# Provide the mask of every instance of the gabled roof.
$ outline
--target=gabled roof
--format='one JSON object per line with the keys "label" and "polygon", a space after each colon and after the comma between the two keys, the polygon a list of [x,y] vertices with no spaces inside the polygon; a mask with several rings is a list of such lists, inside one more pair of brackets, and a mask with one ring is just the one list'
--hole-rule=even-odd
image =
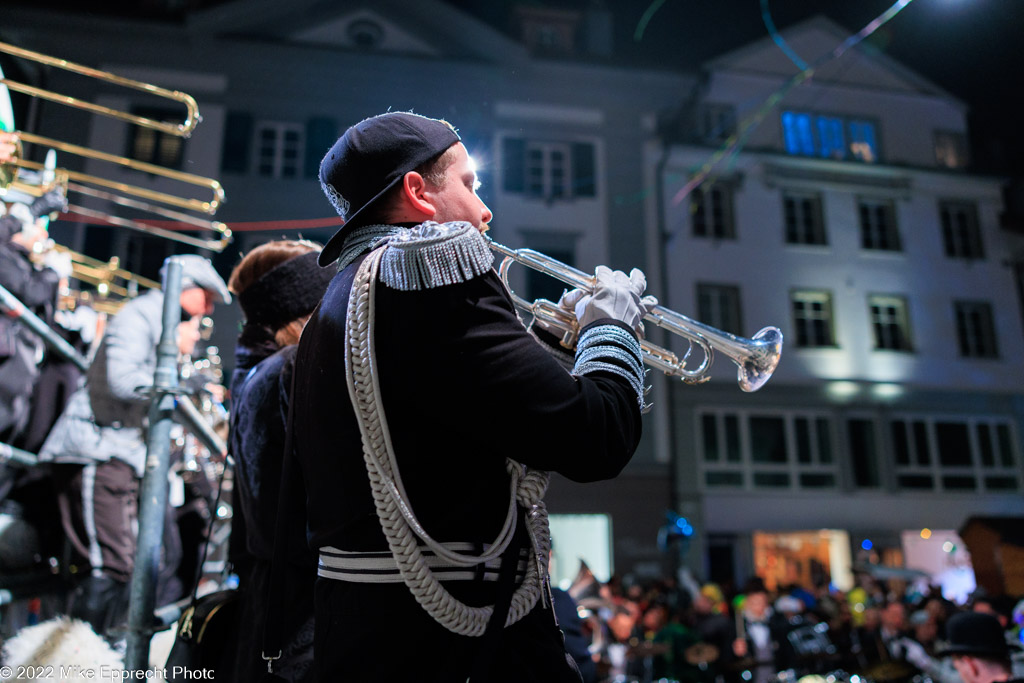
{"label": "gabled roof", "polygon": [[[868,41],[859,43],[837,59],[831,60],[815,69],[814,78],[816,82],[927,95],[944,98],[962,105],[959,100],[935,84],[880,51]],[[720,56],[706,63],[703,68],[712,72],[738,72],[788,79],[801,71],[773,40],[770,35],[756,41]],[[806,63],[812,64],[822,56],[829,54],[855,34],[825,16],[819,15],[779,31],[783,38],[792,50]]]}
{"label": "gabled roof", "polygon": [[[418,0],[414,3],[404,3],[399,0],[233,0],[224,4],[192,13],[187,17],[190,32],[253,37],[301,45],[327,46],[358,51],[457,59],[477,59],[488,62],[525,60],[528,56],[525,47],[503,35],[487,24],[443,2],[436,0]],[[373,48],[361,46],[354,37],[361,31],[375,37]]]}

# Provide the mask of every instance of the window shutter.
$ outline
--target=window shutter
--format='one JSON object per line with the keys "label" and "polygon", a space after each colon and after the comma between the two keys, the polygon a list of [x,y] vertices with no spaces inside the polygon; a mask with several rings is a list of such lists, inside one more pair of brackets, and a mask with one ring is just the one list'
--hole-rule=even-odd
{"label": "window shutter", "polygon": [[525,140],[517,138],[504,138],[503,143],[503,163],[504,169],[503,188],[506,192],[523,193],[525,188]]}
{"label": "window shutter", "polygon": [[314,117],[307,122],[306,131],[305,177],[318,178],[320,162],[327,152],[336,141],[338,128],[337,123],[334,119],[322,117]]}
{"label": "window shutter", "polygon": [[253,117],[250,113],[228,111],[226,119],[223,140],[221,171],[243,173],[248,172],[249,158],[251,150],[251,141],[253,129]]}
{"label": "window shutter", "polygon": [[596,197],[596,169],[594,145],[590,143],[573,143],[572,150],[573,196],[584,197]]}

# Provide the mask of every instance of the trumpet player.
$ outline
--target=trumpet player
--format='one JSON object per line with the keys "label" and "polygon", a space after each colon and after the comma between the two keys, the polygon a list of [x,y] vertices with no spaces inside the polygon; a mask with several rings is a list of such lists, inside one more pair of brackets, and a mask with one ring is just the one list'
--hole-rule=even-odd
{"label": "trumpet player", "polygon": [[320,166],[321,186],[345,223],[320,253],[320,265],[338,270],[300,339],[295,372],[292,433],[308,506],[308,539],[320,556],[316,594],[315,669],[320,681],[579,681],[553,616],[547,584],[548,529],[543,497],[549,470],[583,483],[615,477],[629,461],[640,438],[644,376],[637,330],[645,311],[643,273],[600,270],[593,292],[581,292],[571,308],[582,328],[570,375],[544,347],[554,338],[542,330],[532,336],[519,321],[508,293],[492,268],[493,257],[482,235],[493,215],[477,194],[477,178],[457,131],[446,122],[400,111],[372,117],[349,128],[327,153]]}

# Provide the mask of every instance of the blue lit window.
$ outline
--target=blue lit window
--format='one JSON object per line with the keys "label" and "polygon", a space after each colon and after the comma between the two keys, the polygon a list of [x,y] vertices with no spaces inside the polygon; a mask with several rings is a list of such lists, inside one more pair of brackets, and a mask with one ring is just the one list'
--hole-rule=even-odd
{"label": "blue lit window", "polygon": [[845,158],[846,154],[842,119],[836,117],[818,116],[816,120],[820,144],[819,151],[820,156],[826,158],[841,159]]}
{"label": "blue lit window", "polygon": [[839,116],[820,115],[797,111],[784,111],[781,116],[784,146],[787,153],[792,155],[813,156],[830,159],[852,159],[869,163],[877,162],[879,157],[875,123],[867,120],[849,119]]}
{"label": "blue lit window", "polygon": [[873,122],[858,120],[849,121],[850,141],[850,152],[855,159],[870,163],[878,161],[878,153],[875,129]]}
{"label": "blue lit window", "polygon": [[789,154],[800,155],[815,155],[815,145],[810,114],[806,113],[787,111],[782,113],[782,121],[786,150]]}

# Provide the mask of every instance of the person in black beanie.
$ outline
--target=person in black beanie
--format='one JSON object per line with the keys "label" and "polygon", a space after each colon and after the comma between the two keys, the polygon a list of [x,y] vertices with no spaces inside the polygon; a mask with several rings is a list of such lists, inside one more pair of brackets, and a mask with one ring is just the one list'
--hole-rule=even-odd
{"label": "person in black beanie", "polygon": [[[233,270],[227,287],[236,295],[246,318],[236,348],[236,366],[230,386],[232,400],[230,450],[235,459],[236,504],[232,522],[231,559],[243,593],[242,622],[247,627],[241,632],[234,664],[218,674],[218,680],[257,681],[267,672],[260,645],[273,552],[289,391],[296,348],[303,326],[330,282],[330,274],[317,266],[319,246],[311,242],[290,240],[266,243],[250,251]],[[286,591],[287,612],[282,615],[287,640],[276,674],[287,681],[312,681],[313,587],[316,576],[316,556],[303,543],[305,507],[297,500],[298,510],[289,518],[296,520],[286,585],[274,589]]]}
{"label": "person in black beanie", "polygon": [[303,333],[295,362],[293,449],[305,489],[309,544],[320,552],[316,596],[315,667],[318,681],[548,683],[580,681],[552,612],[547,567],[550,536],[543,499],[550,470],[582,483],[613,478],[626,466],[640,440],[644,374],[638,336],[646,305],[644,274],[597,269],[593,290],[568,292],[561,303],[581,328],[574,355],[559,346],[559,337],[541,325],[528,332],[518,317],[509,294],[492,267],[494,257],[483,234],[493,215],[476,193],[477,177],[459,134],[447,122],[406,112],[390,112],[353,124],[325,155],[320,168],[321,188],[345,222],[323,249],[319,262],[337,273]]}

